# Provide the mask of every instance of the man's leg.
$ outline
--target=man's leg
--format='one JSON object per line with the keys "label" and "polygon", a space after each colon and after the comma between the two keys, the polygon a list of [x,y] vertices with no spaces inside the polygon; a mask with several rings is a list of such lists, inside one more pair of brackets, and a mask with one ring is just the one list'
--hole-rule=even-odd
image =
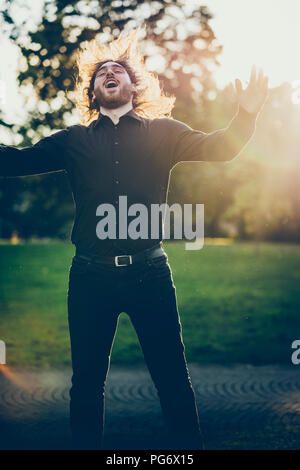
{"label": "man's leg", "polygon": [[166,421],[171,439],[171,448],[184,449],[204,449],[202,434],[200,428],[195,396],[187,367],[182,336],[182,329],[179,317],[175,288],[170,277],[163,273],[164,267],[160,269],[161,278],[155,276],[152,280],[143,281],[137,289],[139,296],[133,294],[135,302],[129,305],[128,312],[139,339],[144,354],[145,360],[159,396],[164,417]]}
{"label": "man's leg", "polygon": [[105,383],[109,366],[111,350],[118,321],[118,314],[113,303],[114,296],[110,294],[109,285],[105,281],[86,274],[72,274],[72,269],[70,275],[68,298],[68,314],[72,356],[72,364],[73,368],[72,385],[70,392],[70,419],[73,441],[76,448],[102,448],[103,440],[105,401]]}

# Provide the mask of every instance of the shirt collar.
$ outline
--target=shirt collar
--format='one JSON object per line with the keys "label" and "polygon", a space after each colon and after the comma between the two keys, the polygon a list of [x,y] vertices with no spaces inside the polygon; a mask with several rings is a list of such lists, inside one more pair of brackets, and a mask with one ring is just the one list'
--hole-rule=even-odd
{"label": "shirt collar", "polygon": [[[120,119],[126,116],[128,116],[142,122],[143,118],[136,113],[132,108],[131,110],[121,116],[120,115]],[[102,114],[101,113],[99,117],[95,122],[95,126],[96,126],[102,121],[104,117],[108,117],[110,120],[109,116],[107,116]]]}

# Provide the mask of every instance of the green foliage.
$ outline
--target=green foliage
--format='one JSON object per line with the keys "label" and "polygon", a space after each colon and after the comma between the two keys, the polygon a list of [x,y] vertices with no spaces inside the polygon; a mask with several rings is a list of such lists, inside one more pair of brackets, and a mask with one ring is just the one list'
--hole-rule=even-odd
{"label": "green foliage", "polygon": [[[217,42],[209,23],[211,16],[206,7],[195,7],[193,12],[188,15],[184,13],[182,0],[160,0],[153,5],[147,17],[141,15],[144,10],[144,0],[132,0],[125,5],[120,2],[112,2],[107,0],[87,2],[83,1],[53,1],[45,0],[41,20],[34,31],[29,30],[24,41],[24,25],[16,26],[12,12],[13,2],[6,2],[6,7],[2,13],[10,37],[18,45],[25,60],[25,69],[19,72],[18,80],[21,89],[26,85],[32,85],[38,101],[48,105],[49,111],[44,113],[36,111],[18,131],[24,136],[28,130],[34,130],[35,136],[42,137],[41,133],[36,130],[38,124],[54,129],[65,127],[65,119],[74,107],[72,93],[75,83],[76,71],[74,67],[76,52],[80,44],[95,38],[102,39],[104,33],[114,40],[122,31],[143,23],[147,25],[147,36],[143,41],[147,49],[144,55],[146,61],[154,55],[159,55],[165,64],[163,72],[158,75],[166,91],[175,93],[184,106],[189,110],[187,116],[199,115],[199,105],[206,100],[210,91],[216,89],[210,70],[212,64],[218,65],[217,56],[223,49]],[[192,84],[196,80],[204,90],[197,94]],[[187,27],[183,33],[181,26],[184,21]],[[28,5],[27,1],[23,0],[20,4]],[[156,52],[147,52],[154,48]],[[193,28],[187,26],[192,23]]]}
{"label": "green foliage", "polygon": [[[19,73],[18,80],[21,92],[25,87],[31,87],[37,99],[37,108],[33,113],[29,113],[27,121],[21,126],[13,128],[23,139],[22,146],[26,146],[43,137],[48,131],[63,128],[75,117],[72,92],[74,88],[76,73],[74,66],[75,54],[81,43],[96,37],[101,39],[104,33],[111,39],[116,38],[123,29],[129,29],[143,23],[147,25],[147,35],[143,41],[145,62],[157,55],[164,63],[163,70],[156,71],[165,91],[177,95],[177,105],[173,116],[194,125],[202,125],[205,108],[209,93],[216,89],[211,70],[211,65],[218,65],[217,57],[222,48],[217,42],[209,23],[211,15],[205,6],[195,7],[189,15],[185,13],[182,0],[160,0],[152,4],[146,14],[143,0],[132,0],[128,2],[94,1],[52,1],[46,0],[43,7],[41,20],[34,30],[27,27],[25,19],[21,25],[15,21],[13,14],[14,2],[6,1],[2,14],[6,30],[12,40],[20,47],[25,63]],[[70,230],[73,215],[72,200],[69,194],[69,186],[65,175],[52,175],[45,177],[26,178],[21,182],[14,180],[0,180],[0,204],[4,210],[0,237],[5,237],[13,229],[17,230],[22,237],[34,236],[65,236]],[[30,6],[27,0],[18,3],[28,7],[28,20],[30,17]],[[11,201],[7,195],[14,195]],[[183,23],[187,26],[183,32]]]}
{"label": "green foliage", "polygon": [[[232,100],[229,87],[217,92],[212,71],[218,64],[218,55],[223,51],[210,26],[211,15],[205,6],[195,7],[190,14],[186,14],[181,0],[161,0],[145,13],[142,1],[132,0],[128,3],[104,1],[48,1],[44,3],[41,20],[35,29],[27,27],[27,21],[15,23],[12,8],[14,2],[6,1],[2,14],[4,29],[21,49],[25,63],[18,77],[20,90],[29,85],[37,98],[37,108],[22,126],[12,126],[23,138],[22,146],[29,145],[49,131],[63,127],[75,118],[72,92],[76,73],[74,66],[75,51],[82,42],[105,34],[107,40],[116,38],[121,31],[145,22],[148,34],[141,41],[146,63],[151,67],[152,58],[159,57],[163,65],[156,71],[164,89],[177,97],[173,117],[186,123],[192,127],[207,132],[226,127],[236,112],[236,105]],[[174,167],[169,187],[168,203],[205,203],[205,236],[232,236],[241,239],[300,241],[300,193],[298,189],[300,177],[299,151],[300,143],[299,125],[300,119],[299,105],[292,103],[292,86],[286,83],[270,91],[270,97],[258,121],[255,137],[238,158],[230,163],[217,163],[185,162]],[[0,180],[0,237],[8,237],[14,229],[23,237],[36,236],[67,237],[71,229],[74,210],[67,177],[64,173],[40,177]],[[31,13],[28,0],[19,0],[19,5],[28,5],[28,19]],[[0,123],[8,128],[13,125],[2,120]]]}
{"label": "green foliage", "polygon": [[[173,170],[169,193],[169,202],[205,203],[205,236],[231,236],[241,239],[300,242],[300,194],[299,190],[300,172],[300,162],[299,158],[300,138],[299,129],[300,113],[299,105],[292,102],[292,86],[286,83],[270,91],[270,96],[257,122],[255,135],[239,157],[227,163],[216,163],[196,162],[180,164]],[[232,102],[226,88],[220,92],[207,111],[208,120],[204,129],[208,132],[220,128],[226,127],[236,111],[236,104]]]}

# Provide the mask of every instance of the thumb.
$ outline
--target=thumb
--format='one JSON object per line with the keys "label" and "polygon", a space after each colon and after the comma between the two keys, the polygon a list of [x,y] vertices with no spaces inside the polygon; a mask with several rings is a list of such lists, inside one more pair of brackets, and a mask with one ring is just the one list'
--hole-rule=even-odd
{"label": "thumb", "polygon": [[237,93],[239,97],[243,91],[243,89],[241,81],[238,79],[236,79],[235,82]]}

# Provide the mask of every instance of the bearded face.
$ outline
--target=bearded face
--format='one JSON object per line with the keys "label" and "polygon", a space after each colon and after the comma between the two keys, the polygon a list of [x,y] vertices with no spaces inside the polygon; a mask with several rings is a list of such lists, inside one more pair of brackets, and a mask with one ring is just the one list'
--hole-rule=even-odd
{"label": "bearded face", "polygon": [[133,94],[136,90],[136,86],[132,83],[126,70],[122,65],[112,61],[110,61],[102,65],[96,73],[94,84],[94,96],[97,101],[98,105],[108,109],[115,109],[132,101]]}

